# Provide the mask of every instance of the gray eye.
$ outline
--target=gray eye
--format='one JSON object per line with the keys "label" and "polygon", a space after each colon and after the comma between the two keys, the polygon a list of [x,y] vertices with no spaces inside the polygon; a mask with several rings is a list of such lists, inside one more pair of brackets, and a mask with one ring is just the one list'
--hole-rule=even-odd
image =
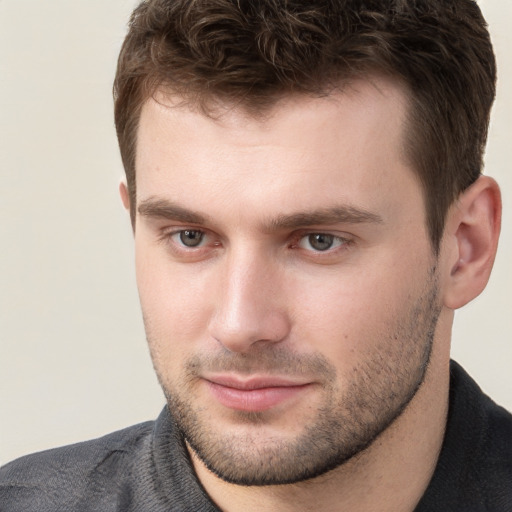
{"label": "gray eye", "polygon": [[200,245],[203,239],[204,235],[203,231],[193,230],[184,230],[179,232],[179,237],[180,241],[184,246],[189,247],[196,247]]}
{"label": "gray eye", "polygon": [[308,240],[309,244],[314,250],[321,251],[325,251],[331,248],[333,245],[335,237],[333,235],[318,233],[308,235]]}

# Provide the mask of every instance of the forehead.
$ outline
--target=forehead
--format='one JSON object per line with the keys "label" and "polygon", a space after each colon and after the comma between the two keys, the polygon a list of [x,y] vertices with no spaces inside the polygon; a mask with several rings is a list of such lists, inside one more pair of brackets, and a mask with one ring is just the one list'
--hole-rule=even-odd
{"label": "forehead", "polygon": [[376,75],[370,75],[364,78],[348,79],[342,82],[328,94],[308,95],[300,93],[278,95],[261,104],[253,104],[249,99],[245,104],[243,100],[234,102],[215,97],[196,100],[178,95],[164,88],[157,89],[152,96],[146,99],[141,110],[141,123],[139,123],[139,135],[144,120],[151,116],[150,124],[154,121],[158,111],[160,117],[165,116],[171,122],[196,124],[200,118],[211,123],[210,127],[224,128],[226,134],[229,130],[248,129],[255,128],[254,133],[258,130],[265,131],[266,128],[292,124],[296,118],[308,118],[309,122],[323,123],[329,118],[336,118],[342,110],[345,118],[354,112],[358,118],[367,113],[376,116],[386,115],[388,122],[392,118],[396,119],[397,125],[402,124],[408,105],[409,88],[398,79]]}
{"label": "forehead", "polygon": [[363,208],[382,201],[385,196],[395,194],[404,184],[417,183],[404,155],[404,129],[407,107],[407,95],[401,84],[381,78],[354,81],[326,97],[289,96],[280,100],[263,115],[255,117],[242,108],[221,103],[207,116],[175,97],[159,94],[145,103],[140,118],[136,161],[138,202],[154,195],[166,195],[175,202],[185,203],[186,207],[207,211],[217,205],[233,212],[232,204],[226,204],[227,198],[258,211],[263,203],[269,208],[296,211],[299,200],[305,208],[314,208],[326,201],[337,201],[349,204],[358,201]]}

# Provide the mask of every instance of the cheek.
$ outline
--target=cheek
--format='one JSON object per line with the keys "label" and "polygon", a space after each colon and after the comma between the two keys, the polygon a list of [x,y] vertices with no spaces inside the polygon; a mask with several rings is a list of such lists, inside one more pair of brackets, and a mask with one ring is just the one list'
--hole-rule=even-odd
{"label": "cheek", "polygon": [[308,293],[301,293],[297,301],[298,307],[294,313],[296,336],[300,338],[304,350],[309,348],[320,352],[337,366],[347,370],[355,368],[366,357],[370,354],[387,349],[385,345],[389,344],[402,317],[407,315],[407,305],[410,300],[411,282],[405,276],[401,279],[377,270],[354,275],[334,277],[324,281],[322,287],[308,286]]}
{"label": "cheek", "polygon": [[155,364],[163,364],[168,365],[180,360],[195,349],[197,344],[204,341],[205,329],[211,309],[208,305],[207,296],[208,283],[184,265],[171,264],[167,259],[151,256],[142,249],[137,251],[136,260],[137,283],[146,332],[151,351]]}

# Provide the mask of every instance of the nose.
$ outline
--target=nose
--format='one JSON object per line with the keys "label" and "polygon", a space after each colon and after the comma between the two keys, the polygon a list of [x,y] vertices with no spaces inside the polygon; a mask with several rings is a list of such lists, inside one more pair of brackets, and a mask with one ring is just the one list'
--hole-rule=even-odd
{"label": "nose", "polygon": [[226,258],[217,283],[218,288],[217,299],[209,325],[209,334],[230,351],[242,353],[249,351],[254,344],[269,343],[276,343],[286,339],[290,329],[290,323],[286,310],[286,306],[283,302],[282,277],[274,262],[261,256],[253,255],[233,255]]}

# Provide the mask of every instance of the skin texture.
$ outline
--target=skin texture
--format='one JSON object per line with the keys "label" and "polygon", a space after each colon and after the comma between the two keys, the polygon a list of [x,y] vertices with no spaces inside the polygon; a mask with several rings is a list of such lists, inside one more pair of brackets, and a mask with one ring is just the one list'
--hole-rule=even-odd
{"label": "skin texture", "polygon": [[[210,494],[226,510],[253,504],[261,510],[287,504],[298,509],[284,489],[293,487],[306,511],[308,502],[295,486],[243,487],[237,484],[295,483],[310,478],[345,491],[345,503],[356,509],[373,510],[368,501],[372,480],[381,499],[376,510],[411,510],[428,483],[442,439],[447,404],[449,336],[453,308],[473,294],[480,284],[468,288],[467,280],[454,278],[460,271],[467,270],[478,251],[472,250],[463,262],[461,248],[472,247],[471,229],[461,232],[463,208],[449,215],[449,230],[438,259],[433,255],[426,228],[422,190],[401,151],[407,96],[398,85],[383,79],[359,81],[326,98],[293,97],[281,100],[265,118],[254,119],[239,109],[220,106],[212,119],[162,95],[147,101],[142,111],[137,146],[137,212],[135,230],[137,277],[148,342],[158,378],[187,438],[198,476]],[[486,182],[473,195],[482,198],[481,224],[495,218],[496,188]],[[386,501],[386,477],[407,486]],[[326,490],[320,487],[309,493],[311,507],[320,506],[319,496]],[[278,402],[263,398],[277,389]],[[254,401],[246,389],[258,384]],[[128,206],[126,187],[121,187],[123,199]]]}

